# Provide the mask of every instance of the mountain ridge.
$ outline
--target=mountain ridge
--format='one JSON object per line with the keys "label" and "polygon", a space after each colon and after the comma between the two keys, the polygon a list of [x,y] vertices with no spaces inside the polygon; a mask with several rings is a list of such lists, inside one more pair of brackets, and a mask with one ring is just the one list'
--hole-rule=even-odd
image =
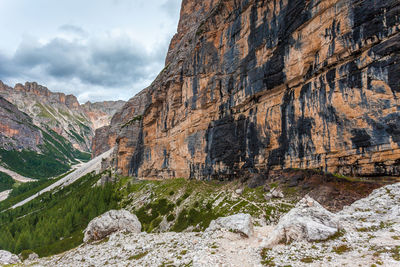
{"label": "mountain ridge", "polygon": [[87,102],[81,106],[75,96],[62,93],[53,93],[47,88],[36,83],[16,84],[14,88],[8,86],[0,81],[0,164],[6,168],[30,178],[43,179],[56,176],[68,171],[73,164],[90,159],[91,143],[95,128],[109,123],[111,116],[126,102],[122,101],[106,101],[98,103]]}
{"label": "mountain ridge", "polygon": [[67,95],[63,93],[53,92],[47,88],[34,82],[27,82],[23,85],[19,83],[13,88],[0,81],[0,95],[16,106],[22,111],[30,115],[33,119],[35,126],[46,125],[72,143],[76,149],[83,151],[89,152],[91,148],[91,138],[93,137],[95,129],[99,128],[110,123],[111,118],[114,113],[124,105],[125,101],[107,101],[95,103],[88,102],[82,105],[78,101],[74,95]]}

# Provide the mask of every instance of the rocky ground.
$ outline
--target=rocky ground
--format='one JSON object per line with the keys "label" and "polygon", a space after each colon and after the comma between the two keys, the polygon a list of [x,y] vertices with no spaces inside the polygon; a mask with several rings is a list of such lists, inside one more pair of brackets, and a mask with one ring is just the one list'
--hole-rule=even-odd
{"label": "rocky ground", "polygon": [[[357,201],[339,212],[331,215],[340,223],[340,230],[326,241],[319,241],[311,242],[304,239],[291,242],[290,244],[280,244],[267,248],[263,248],[265,239],[273,233],[276,228],[272,225],[262,225],[254,228],[254,234],[248,238],[233,231],[218,229],[212,231],[177,233],[172,232],[153,234],[142,233],[134,234],[114,233],[108,238],[101,241],[86,244],[65,253],[47,258],[24,262],[25,265],[42,266],[264,266],[399,266],[400,262],[400,182],[376,190],[368,197]],[[295,209],[302,208],[297,205]]]}
{"label": "rocky ground", "polygon": [[263,260],[265,264],[281,266],[285,265],[300,266],[374,266],[378,265],[389,266],[400,266],[400,183],[397,184],[386,186],[376,190],[368,197],[357,201],[339,212],[337,216],[343,228],[339,234],[331,240],[323,242],[294,242],[289,245],[282,244],[269,249],[264,249]]}
{"label": "rocky ground", "polygon": [[238,234],[227,231],[221,231],[197,233],[174,233],[148,234],[144,233],[138,234],[129,234],[117,233],[110,236],[109,240],[85,245],[66,253],[34,262],[26,263],[35,266],[70,266],[74,265],[85,266],[203,266],[261,266],[258,248],[262,240],[261,237],[265,235],[270,229],[270,227],[256,227],[254,236],[250,238],[246,238],[242,237]]}

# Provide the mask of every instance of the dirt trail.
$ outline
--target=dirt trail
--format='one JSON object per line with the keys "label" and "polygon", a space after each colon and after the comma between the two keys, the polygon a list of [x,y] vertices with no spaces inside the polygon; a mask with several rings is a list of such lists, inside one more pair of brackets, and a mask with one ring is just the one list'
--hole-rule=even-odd
{"label": "dirt trail", "polygon": [[12,190],[5,190],[7,191],[0,192],[0,202],[6,199],[7,199],[8,196],[11,191]]}
{"label": "dirt trail", "polygon": [[34,179],[28,178],[21,175],[15,172],[5,168],[1,166],[0,167],[0,172],[1,172],[5,173],[9,175],[16,181],[24,183],[28,182],[37,181]]}

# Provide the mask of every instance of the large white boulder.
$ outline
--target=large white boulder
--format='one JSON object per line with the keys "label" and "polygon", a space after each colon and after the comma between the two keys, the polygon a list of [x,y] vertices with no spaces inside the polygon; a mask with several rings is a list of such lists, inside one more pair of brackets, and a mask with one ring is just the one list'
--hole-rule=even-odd
{"label": "large white boulder", "polygon": [[0,263],[1,267],[3,265],[16,264],[21,263],[21,261],[17,255],[13,254],[10,252],[2,250],[0,250]]}
{"label": "large white boulder", "polygon": [[217,219],[212,221],[206,231],[213,231],[223,229],[239,233],[247,237],[249,237],[253,235],[253,224],[251,215],[247,214],[240,213],[238,214],[226,217],[221,217]]}
{"label": "large white boulder", "polygon": [[115,232],[120,231],[124,231],[134,233],[141,233],[141,224],[138,219],[136,215],[133,214],[126,210],[111,210],[98,217],[94,218],[88,225],[84,232],[84,242],[100,240]]}
{"label": "large white boulder", "polygon": [[263,243],[263,247],[271,247],[280,243],[288,243],[292,241],[298,241],[302,240],[313,241],[320,241],[325,240],[334,235],[339,231],[340,227],[338,216],[328,211],[317,202],[308,196],[306,196],[290,211],[280,219],[275,229],[266,239]]}

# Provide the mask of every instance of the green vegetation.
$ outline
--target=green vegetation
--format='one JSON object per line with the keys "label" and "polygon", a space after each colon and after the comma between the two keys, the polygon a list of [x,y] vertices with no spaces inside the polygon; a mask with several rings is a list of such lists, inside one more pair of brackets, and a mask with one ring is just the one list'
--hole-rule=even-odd
{"label": "green vegetation", "polygon": [[[119,191],[122,200],[120,204],[120,208],[125,208],[135,213],[142,224],[143,230],[147,232],[156,232],[160,231],[159,226],[162,221],[168,223],[167,228],[172,231],[180,232],[189,228],[195,231],[201,231],[208,227],[211,221],[219,217],[232,215],[241,212],[250,214],[255,218],[264,218],[270,221],[276,221],[282,213],[285,213],[294,206],[292,203],[282,203],[282,201],[272,202],[265,202],[263,187],[259,187],[254,189],[246,188],[240,197],[235,196],[234,192],[237,188],[237,182],[222,182],[214,181],[208,182],[192,180],[178,179],[159,181],[150,181],[136,180],[126,177],[121,180],[121,190]],[[146,199],[145,202],[132,204],[136,199]]]}
{"label": "green vegetation", "polygon": [[68,165],[57,160],[53,155],[49,154],[39,154],[33,151],[7,151],[3,149],[0,149],[0,156],[3,162],[12,170],[22,175],[27,177],[41,179],[56,176],[69,170],[70,168]]}
{"label": "green vegetation", "polygon": [[23,151],[7,151],[3,149],[0,149],[0,157],[5,164],[12,170],[24,176],[32,178],[41,179],[58,176],[66,172],[70,169],[70,164],[76,164],[80,160],[85,162],[91,159],[91,153],[82,152],[74,148],[69,141],[48,127],[45,127],[46,131],[34,126],[39,129],[42,133],[44,141],[44,144],[40,145],[41,153],[33,151],[21,150]]}
{"label": "green vegetation", "polygon": [[85,142],[82,136],[75,132],[74,130],[70,129],[70,133],[73,135],[74,139],[81,143],[84,143]]}
{"label": "green vegetation", "polygon": [[33,106],[36,107],[39,109],[39,114],[36,116],[49,119],[53,121],[56,121],[55,117],[41,104],[39,103],[37,103]]}
{"label": "green vegetation", "polygon": [[344,244],[336,247],[333,247],[332,251],[338,254],[342,254],[351,250],[351,248]]}
{"label": "green vegetation", "polygon": [[41,256],[46,256],[62,252],[70,249],[82,243],[83,231],[91,219],[109,210],[117,207],[118,200],[117,192],[115,184],[107,184],[103,187],[92,187],[100,178],[102,174],[97,175],[89,174],[78,180],[74,183],[56,192],[47,192],[23,206],[18,208],[0,213],[0,249],[7,250],[16,253],[29,249],[36,252]]}
{"label": "green vegetation", "polygon": [[15,182],[12,178],[12,177],[5,173],[1,172],[0,173],[0,192],[2,192],[7,190],[12,189],[13,186]]}
{"label": "green vegetation", "polygon": [[276,264],[274,262],[274,257],[269,256],[269,252],[272,250],[268,248],[263,248],[260,254],[262,260],[261,263],[265,266],[276,266]]}
{"label": "green vegetation", "polygon": [[45,141],[45,145],[42,147],[45,153],[54,155],[57,159],[64,162],[66,161],[70,161],[73,163],[77,163],[76,159],[84,161],[88,161],[91,157],[90,153],[82,152],[73,148],[72,144],[66,139],[51,129],[47,127],[46,131],[42,131]]}
{"label": "green vegetation", "polygon": [[142,207],[135,212],[142,224],[143,230],[150,232],[155,228],[158,227],[162,220],[160,216],[166,215],[170,213],[174,208],[174,204],[173,204],[169,202],[165,199],[161,199]]}
{"label": "green vegetation", "polygon": [[121,126],[121,128],[124,128],[131,125],[135,122],[137,121],[141,121],[142,120],[142,116],[141,115],[137,115],[139,116],[136,116]]}
{"label": "green vegetation", "polygon": [[23,250],[20,254],[20,255],[22,259],[22,260],[26,260],[29,256],[31,254],[35,252],[29,249],[27,250]]}
{"label": "green vegetation", "polygon": [[143,252],[132,256],[127,259],[129,260],[138,260],[144,257],[148,254],[148,251],[144,252]]}
{"label": "green vegetation", "polygon": [[381,253],[388,253],[394,260],[399,261],[400,261],[400,246],[392,247],[394,248],[386,247],[382,247],[372,246],[371,245],[370,250],[374,252],[373,256],[375,257],[379,257]]}
{"label": "green vegetation", "polygon": [[305,257],[299,260],[302,262],[305,263],[313,263],[315,259],[313,257],[307,256],[309,257]]}
{"label": "green vegetation", "polygon": [[[81,244],[83,236],[82,232],[91,219],[111,209],[126,208],[136,214],[142,224],[142,229],[147,232],[161,232],[160,225],[163,221],[164,229],[181,232],[189,228],[193,231],[201,231],[208,227],[212,220],[222,216],[227,216],[242,212],[251,214],[255,220],[256,225],[258,219],[274,220],[293,206],[291,203],[282,203],[282,200],[265,202],[263,188],[259,187],[254,189],[246,188],[240,196],[234,193],[239,186],[238,182],[223,182],[213,181],[209,182],[180,179],[157,181],[150,181],[138,180],[128,177],[117,177],[117,182],[113,184],[107,184],[103,187],[92,187],[100,178],[103,174],[96,175],[90,174],[81,178],[70,186],[51,192],[44,193],[37,198],[21,207],[11,210],[6,210],[12,205],[26,197],[36,193],[42,188],[56,180],[45,180],[18,186],[14,196],[0,204],[0,248],[16,253],[26,250],[31,250],[42,256],[46,256],[68,250]],[[133,255],[131,259],[135,259],[143,255]],[[138,198],[144,201],[137,202]]]}
{"label": "green vegetation", "polygon": [[64,174],[60,176],[55,179],[46,179],[33,182],[26,183],[20,184],[14,184],[13,189],[8,198],[0,203],[0,211],[7,209],[17,203],[37,193],[43,189],[49,186],[67,175],[73,171],[69,172]]}
{"label": "green vegetation", "polygon": [[200,209],[192,208],[188,211],[185,209],[182,210],[179,215],[174,226],[172,227],[172,231],[180,232],[186,229],[190,226],[196,226],[200,229],[198,230],[203,230],[208,227],[212,220],[216,219],[221,216],[217,213],[216,213],[211,209]]}

